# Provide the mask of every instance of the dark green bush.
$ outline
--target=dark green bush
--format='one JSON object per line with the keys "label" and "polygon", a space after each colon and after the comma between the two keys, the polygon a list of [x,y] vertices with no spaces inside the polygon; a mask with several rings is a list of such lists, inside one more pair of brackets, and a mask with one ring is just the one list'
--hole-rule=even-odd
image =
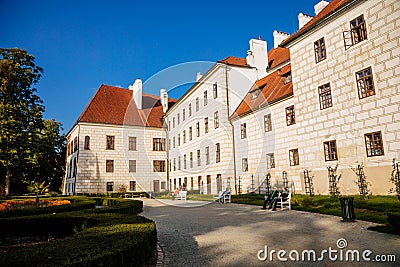
{"label": "dark green bush", "polygon": [[389,224],[400,231],[400,213],[387,213],[387,220]]}
{"label": "dark green bush", "polygon": [[[0,266],[143,266],[152,255],[156,246],[157,238],[155,223],[136,214],[142,210],[143,206],[142,201],[119,199],[101,199],[103,204],[110,205],[100,209],[91,209],[58,214],[37,215],[33,216],[5,218],[0,219],[0,229],[7,229],[7,235],[2,231],[3,236],[23,236],[42,235],[56,237],[54,241],[27,247],[23,247],[6,251],[0,250]],[[92,203],[100,200],[91,199]]]}

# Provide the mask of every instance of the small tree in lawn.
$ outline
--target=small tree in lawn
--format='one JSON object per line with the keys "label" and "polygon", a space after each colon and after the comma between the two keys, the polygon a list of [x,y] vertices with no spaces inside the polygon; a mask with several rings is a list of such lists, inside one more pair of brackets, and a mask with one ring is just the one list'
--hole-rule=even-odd
{"label": "small tree in lawn", "polygon": [[339,190],[338,189],[338,183],[341,177],[341,173],[339,176],[337,173],[338,165],[337,163],[335,167],[328,166],[327,169],[328,169],[329,183],[329,192],[331,197],[333,198],[337,198],[340,194]]}
{"label": "small tree in lawn", "polygon": [[399,200],[400,200],[400,170],[399,166],[400,164],[398,161],[397,163],[394,157],[393,162],[393,169],[391,175],[390,181],[393,183],[395,187],[390,189],[390,193],[394,193],[395,192]]}
{"label": "small tree in lawn", "polygon": [[29,192],[36,195],[36,204],[38,208],[39,206],[39,195],[43,195],[43,194],[47,193],[50,185],[45,185],[45,181],[41,183],[37,182],[32,182],[28,187]]}
{"label": "small tree in lawn", "polygon": [[359,189],[360,195],[362,195],[362,199],[366,199],[370,191],[368,187],[369,186],[369,182],[368,184],[366,177],[364,170],[364,166],[363,164],[359,164],[356,168],[351,168],[358,178],[355,182],[357,185]]}

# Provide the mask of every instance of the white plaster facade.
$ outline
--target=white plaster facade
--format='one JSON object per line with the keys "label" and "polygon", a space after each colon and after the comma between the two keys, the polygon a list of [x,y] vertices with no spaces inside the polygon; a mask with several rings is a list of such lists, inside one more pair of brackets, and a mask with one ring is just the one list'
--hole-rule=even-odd
{"label": "white plaster facade", "polygon": [[[315,27],[282,45],[290,49],[293,81],[294,101],[296,105],[297,130],[294,134],[298,137],[298,141],[301,169],[311,169],[313,174],[316,193],[327,194],[329,189],[327,166],[339,165],[339,173],[343,175],[339,185],[342,194],[358,194],[358,189],[355,183],[357,177],[350,168],[363,163],[372,194],[387,194],[391,186],[389,182],[392,158],[400,159],[400,30],[400,2],[395,0],[383,1],[350,1],[344,7],[330,15]],[[350,47],[345,48],[343,31],[350,31],[350,22],[363,14],[366,25],[367,38]],[[375,94],[364,98],[359,98],[356,76],[356,72],[371,67]],[[365,134],[381,131],[384,154],[379,156],[367,156]],[[332,107],[320,109],[318,86],[330,83],[332,98]],[[338,160],[325,161],[324,147],[323,142],[336,140]],[[327,58],[316,63],[314,48],[314,42],[324,37]]]}
{"label": "white plaster facade", "polygon": [[[164,118],[168,128],[170,169],[169,176],[170,188],[185,186],[189,189],[198,190],[206,194],[215,194],[227,186],[234,187],[235,174],[233,151],[233,145],[232,126],[229,121],[229,116],[236,108],[245,95],[248,89],[257,78],[257,68],[246,66],[238,66],[220,63],[216,63],[208,72],[199,79],[171,109],[167,111]],[[219,144],[220,161],[217,160],[217,144]],[[208,120],[208,132],[206,133],[206,120]],[[196,131],[199,126],[199,137]],[[200,153],[200,159],[198,162],[198,153]]]}

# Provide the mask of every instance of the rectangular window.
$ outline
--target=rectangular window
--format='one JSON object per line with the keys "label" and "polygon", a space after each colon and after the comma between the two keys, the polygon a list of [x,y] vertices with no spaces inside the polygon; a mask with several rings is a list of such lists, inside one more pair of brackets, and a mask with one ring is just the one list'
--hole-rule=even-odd
{"label": "rectangular window", "polygon": [[178,170],[181,170],[181,158],[182,157],[178,156]]}
{"label": "rectangular window", "polygon": [[220,162],[220,143],[216,143],[216,163]]}
{"label": "rectangular window", "polygon": [[246,123],[242,123],[244,124],[241,124],[241,139],[245,139],[247,136],[246,127]]}
{"label": "rectangular window", "polygon": [[177,125],[181,124],[180,123],[180,113],[178,113],[177,116]]}
{"label": "rectangular window", "polygon": [[188,107],[189,117],[192,115],[192,109],[191,106],[192,108],[191,102]]}
{"label": "rectangular window", "polygon": [[363,15],[362,15],[351,21],[350,22],[350,28],[352,33],[353,43],[354,44],[356,44],[362,41],[367,39],[367,33],[366,24]]}
{"label": "rectangular window", "polygon": [[199,99],[197,96],[196,101],[196,112],[200,111],[199,110]]}
{"label": "rectangular window", "polygon": [[161,190],[165,190],[166,188],[166,182],[165,181],[161,181]]}
{"label": "rectangular window", "polygon": [[330,141],[328,141],[323,143],[324,147],[325,161],[333,161],[338,160],[337,152],[336,141],[334,140]]}
{"label": "rectangular window", "polygon": [[108,136],[107,134],[106,139],[106,149],[109,150],[114,150],[115,148],[115,136]]}
{"label": "rectangular window", "polygon": [[168,129],[171,130],[171,121],[169,119],[168,124]]}
{"label": "rectangular window", "polygon": [[136,160],[129,160],[129,172],[136,172]]}
{"label": "rectangular window", "polygon": [[209,132],[208,123],[208,117],[204,118],[205,129],[205,133],[208,133]]}
{"label": "rectangular window", "polygon": [[137,141],[136,137],[129,137],[128,140],[128,147],[129,151],[136,151],[137,149]]}
{"label": "rectangular window", "polygon": [[290,166],[295,166],[299,165],[299,158],[298,149],[291,149],[293,150],[289,150],[289,160]]}
{"label": "rectangular window", "polygon": [[274,153],[270,153],[266,154],[266,160],[267,166],[267,170],[269,170],[273,168],[275,168],[275,164]]}
{"label": "rectangular window", "polygon": [[176,171],[176,158],[174,158],[173,161],[173,170]]}
{"label": "rectangular window", "polygon": [[362,14],[360,16],[350,21],[350,29],[349,31],[345,31],[343,32],[344,42],[345,48],[346,50],[352,46],[367,39],[367,32],[366,23]]}
{"label": "rectangular window", "polygon": [[208,103],[207,91],[204,91],[204,105],[205,107]]}
{"label": "rectangular window", "polygon": [[292,125],[296,123],[295,116],[295,112],[294,105],[290,106],[285,109],[286,111],[286,118],[287,126],[288,126]]}
{"label": "rectangular window", "polygon": [[215,111],[214,114],[214,128],[219,128],[219,120],[218,111]]}
{"label": "rectangular window", "polygon": [[165,138],[153,138],[153,151],[165,151]]}
{"label": "rectangular window", "polygon": [[186,130],[184,130],[183,133],[183,143],[186,143]]}
{"label": "rectangular window", "polygon": [[264,116],[264,128],[265,132],[273,131],[272,130],[272,125],[271,114],[268,114]]}
{"label": "rectangular window", "polygon": [[243,172],[247,172],[248,170],[248,159],[246,158],[242,158],[242,170]]}
{"label": "rectangular window", "polygon": [[185,117],[186,117],[185,113],[185,109],[183,109],[182,114],[182,120],[185,121]]}
{"label": "rectangular window", "polygon": [[74,151],[75,153],[78,149],[78,137],[75,137],[74,140]]}
{"label": "rectangular window", "polygon": [[325,45],[324,38],[322,38],[314,42],[315,61],[317,63],[325,59],[326,59],[326,49]]}
{"label": "rectangular window", "polygon": [[176,140],[174,136],[173,138],[173,148],[177,147],[176,146]]}
{"label": "rectangular window", "polygon": [[184,154],[183,159],[183,168],[186,169],[187,169],[187,158],[186,154]]}
{"label": "rectangular window", "polygon": [[200,150],[197,150],[197,165],[200,166],[201,166],[201,155]]}
{"label": "rectangular window", "polygon": [[190,152],[190,168],[193,168],[193,152]]}
{"label": "rectangular window", "polygon": [[368,133],[364,135],[365,139],[365,143],[367,155],[369,157],[377,156],[381,156],[385,154],[384,153],[383,143],[381,131],[378,132]]}
{"label": "rectangular window", "polygon": [[210,164],[210,155],[209,146],[208,146],[206,147],[205,148],[206,161],[206,165]]}
{"label": "rectangular window", "polygon": [[189,141],[193,140],[192,139],[192,127],[189,127]]}
{"label": "rectangular window", "polygon": [[178,139],[177,137],[178,145],[178,146],[182,145],[180,143],[180,134],[178,134]]}
{"label": "rectangular window", "polygon": [[213,97],[215,100],[218,96],[218,90],[217,83],[214,83],[213,86]]}
{"label": "rectangular window", "polygon": [[163,160],[153,160],[153,168],[154,172],[165,172],[165,161]]}
{"label": "rectangular window", "polygon": [[366,68],[360,71],[356,72],[356,77],[359,99],[365,98],[370,96],[375,95],[375,91],[373,81],[373,79],[371,67]]}
{"label": "rectangular window", "polygon": [[332,97],[331,92],[330,83],[328,83],[318,87],[319,99],[320,104],[320,108],[321,110],[324,109],[331,107],[332,107]]}
{"label": "rectangular window", "polygon": [[173,117],[173,128],[175,128],[175,117]]}
{"label": "rectangular window", "polygon": [[136,181],[130,181],[129,186],[129,191],[136,191]]}
{"label": "rectangular window", "polygon": [[198,121],[196,124],[196,136],[199,137],[200,135],[200,125]]}
{"label": "rectangular window", "polygon": [[107,182],[106,184],[106,188],[107,192],[113,192],[114,190],[113,191],[114,186],[114,182]]}
{"label": "rectangular window", "polygon": [[90,136],[85,136],[84,143],[84,148],[85,150],[89,150],[90,148]]}
{"label": "rectangular window", "polygon": [[114,160],[106,160],[106,172],[114,172]]}

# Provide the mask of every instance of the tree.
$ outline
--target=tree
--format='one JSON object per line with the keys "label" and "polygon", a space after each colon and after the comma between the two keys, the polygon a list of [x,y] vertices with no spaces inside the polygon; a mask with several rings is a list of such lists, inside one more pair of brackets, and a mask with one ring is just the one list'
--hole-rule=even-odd
{"label": "tree", "polygon": [[60,134],[61,129],[62,131],[61,123],[57,122],[53,119],[43,121],[44,127],[40,133],[35,144],[35,149],[34,153],[37,159],[37,164],[33,165],[28,177],[30,183],[31,182],[44,183],[49,186],[50,191],[60,192],[62,182],[65,171],[65,157],[66,153],[65,144],[65,136]]}
{"label": "tree", "polygon": [[5,194],[8,195],[10,191],[10,179],[17,179],[20,175],[24,176],[27,167],[33,165],[37,164],[37,154],[34,153],[34,148],[40,133],[44,128],[42,117],[44,110],[43,102],[36,94],[36,89],[31,87],[39,82],[43,72],[43,69],[34,63],[35,58],[24,50],[13,48],[9,49],[5,48],[0,48],[0,162],[5,170]]}

